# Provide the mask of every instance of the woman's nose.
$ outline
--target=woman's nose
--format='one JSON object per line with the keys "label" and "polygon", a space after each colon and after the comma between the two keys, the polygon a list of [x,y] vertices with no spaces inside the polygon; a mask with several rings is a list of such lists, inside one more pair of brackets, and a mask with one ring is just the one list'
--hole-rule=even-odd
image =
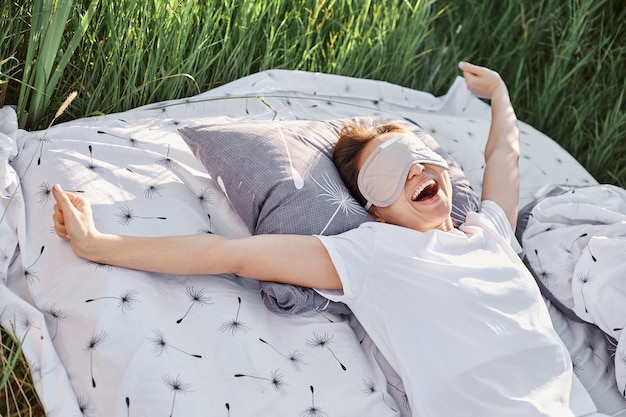
{"label": "woman's nose", "polygon": [[408,176],[409,179],[413,177],[414,176],[419,175],[424,171],[424,167],[423,165],[419,163],[416,163],[412,165],[409,171]]}

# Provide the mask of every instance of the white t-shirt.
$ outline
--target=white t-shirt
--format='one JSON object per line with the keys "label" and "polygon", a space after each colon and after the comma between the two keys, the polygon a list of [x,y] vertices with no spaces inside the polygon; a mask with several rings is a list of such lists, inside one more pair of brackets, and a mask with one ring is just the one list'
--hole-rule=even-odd
{"label": "white t-shirt", "polygon": [[569,354],[553,328],[549,314],[533,279],[510,245],[517,243],[504,213],[496,203],[483,201],[480,213],[469,213],[463,226],[450,232],[435,230],[423,233],[406,228],[382,223],[368,222],[355,229],[336,236],[318,236],[327,249],[342,282],[343,291],[318,291],[329,299],[347,303],[382,353],[402,378],[414,417],[467,416],[476,417],[573,416],[568,406],[572,372]]}

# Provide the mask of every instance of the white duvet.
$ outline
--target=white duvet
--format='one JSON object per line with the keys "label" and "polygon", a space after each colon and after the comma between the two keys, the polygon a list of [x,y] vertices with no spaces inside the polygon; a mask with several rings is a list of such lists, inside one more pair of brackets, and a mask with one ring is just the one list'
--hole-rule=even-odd
{"label": "white duvet", "polygon": [[599,185],[581,188],[574,188],[557,196],[548,197],[538,203],[532,211],[523,238],[526,255],[539,277],[554,297],[575,313],[577,317],[596,325],[606,334],[611,348],[611,363],[602,355],[597,355],[596,360],[609,372],[613,365],[619,391],[626,396],[626,345],[624,328],[626,324],[626,190],[610,185]]}
{"label": "white duvet", "polygon": [[[315,312],[294,316],[283,316],[267,311],[258,294],[258,284],[233,277],[173,276],[112,268],[79,260],[51,230],[51,185],[58,182],[67,190],[84,193],[94,204],[95,220],[104,231],[142,235],[156,235],[213,232],[237,237],[248,233],[217,185],[198,162],[177,133],[179,127],[223,118],[271,120],[312,119],[364,116],[407,117],[432,133],[445,150],[460,162],[477,191],[482,173],[482,151],[489,126],[490,108],[467,91],[462,80],[456,80],[446,96],[440,97],[383,82],[293,71],[265,71],[187,99],[158,103],[121,113],[63,123],[47,131],[31,132],[17,131],[13,112],[5,108],[0,126],[0,280],[0,323],[24,342],[24,348],[39,395],[49,416],[207,416],[367,416],[410,416],[402,384],[353,320]],[[542,183],[585,185],[596,181],[556,143],[522,122],[522,205],[531,200]],[[589,379],[574,388],[573,407],[577,415],[592,415],[596,409],[617,412],[626,407],[604,390],[599,394],[597,381]],[[574,329],[579,325],[565,320],[559,324],[570,349],[579,349],[584,343]]]}

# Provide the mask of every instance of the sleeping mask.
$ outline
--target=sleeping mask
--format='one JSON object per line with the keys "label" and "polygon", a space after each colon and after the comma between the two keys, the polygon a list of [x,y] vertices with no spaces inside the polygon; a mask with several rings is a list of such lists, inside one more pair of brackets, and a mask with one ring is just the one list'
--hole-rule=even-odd
{"label": "sleeping mask", "polygon": [[381,144],[368,156],[360,170],[357,180],[358,189],[367,201],[365,207],[366,211],[373,205],[384,207],[390,206],[400,195],[404,187],[409,170],[415,163],[436,165],[448,169],[448,164],[441,156],[429,148],[415,135],[408,133],[395,136]]}

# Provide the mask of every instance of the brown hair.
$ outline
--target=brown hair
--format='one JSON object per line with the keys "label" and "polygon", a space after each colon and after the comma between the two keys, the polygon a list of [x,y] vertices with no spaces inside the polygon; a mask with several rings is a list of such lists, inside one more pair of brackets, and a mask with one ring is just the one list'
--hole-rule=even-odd
{"label": "brown hair", "polygon": [[333,162],[346,186],[357,201],[364,206],[367,202],[359,190],[357,180],[359,171],[358,162],[359,156],[365,146],[373,139],[380,135],[393,132],[406,132],[406,129],[397,124],[388,124],[372,126],[368,126],[360,124],[351,124],[343,127],[340,133],[339,138],[333,152]]}

